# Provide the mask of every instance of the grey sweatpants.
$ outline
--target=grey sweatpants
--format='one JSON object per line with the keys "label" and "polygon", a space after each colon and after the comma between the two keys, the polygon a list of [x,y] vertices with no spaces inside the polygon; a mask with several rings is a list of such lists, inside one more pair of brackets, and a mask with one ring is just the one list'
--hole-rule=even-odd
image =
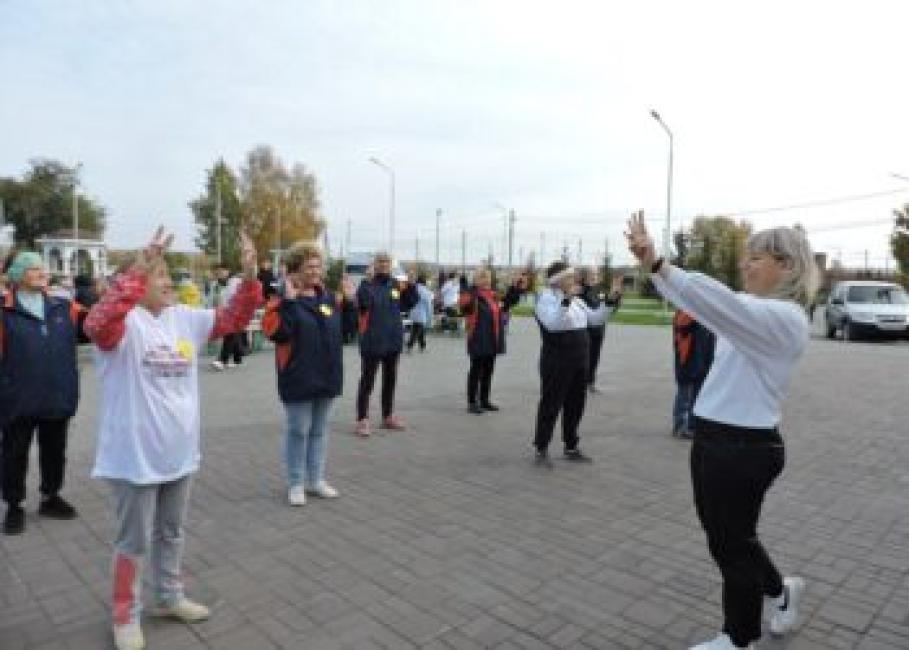
{"label": "grey sweatpants", "polygon": [[116,512],[116,538],[114,544],[113,575],[113,620],[116,625],[138,623],[141,610],[142,571],[146,556],[151,555],[151,575],[155,598],[158,603],[174,603],[183,597],[181,569],[184,542],[183,525],[190,492],[191,476],[186,476],[168,483],[141,485],[122,480],[109,480]]}

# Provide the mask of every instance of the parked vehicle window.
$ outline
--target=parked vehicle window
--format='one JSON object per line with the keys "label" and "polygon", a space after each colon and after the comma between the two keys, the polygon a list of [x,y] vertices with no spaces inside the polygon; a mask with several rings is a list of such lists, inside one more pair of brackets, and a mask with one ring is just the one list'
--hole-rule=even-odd
{"label": "parked vehicle window", "polygon": [[909,299],[903,289],[897,287],[883,286],[854,286],[849,288],[848,293],[848,302],[853,303],[884,304],[909,304]]}

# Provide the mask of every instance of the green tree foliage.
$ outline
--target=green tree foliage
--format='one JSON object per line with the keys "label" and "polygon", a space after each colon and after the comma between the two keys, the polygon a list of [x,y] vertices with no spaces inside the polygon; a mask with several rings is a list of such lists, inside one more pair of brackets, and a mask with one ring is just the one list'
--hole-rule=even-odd
{"label": "green tree foliage", "polygon": [[221,229],[221,261],[233,270],[239,269],[239,232],[242,221],[242,210],[237,178],[235,174],[223,160],[219,160],[207,173],[203,194],[189,203],[197,228],[196,245],[213,260],[217,261],[218,252],[217,214],[220,194]]}
{"label": "green tree foliage", "polygon": [[[73,188],[79,184],[79,168],[69,167],[57,161],[49,159],[34,159],[29,162],[29,169],[21,179],[9,178],[0,178],[0,197],[4,204],[5,220],[15,226],[17,244],[24,247],[33,248],[38,237],[62,230],[71,230],[73,225]],[[105,228],[106,211],[99,203],[79,193],[78,197],[79,231],[84,236],[102,236]]]}
{"label": "green tree foliage", "polygon": [[716,279],[736,290],[741,290],[741,280],[739,265],[746,241],[752,230],[751,224],[746,221],[737,222],[727,217],[712,217],[700,216],[695,219],[689,234],[690,250],[687,251],[687,267],[692,270],[699,271]]}
{"label": "green tree foliage", "polygon": [[890,240],[892,254],[897,263],[903,284],[909,286],[909,203],[900,210],[894,210],[894,218],[895,216],[894,228]]}

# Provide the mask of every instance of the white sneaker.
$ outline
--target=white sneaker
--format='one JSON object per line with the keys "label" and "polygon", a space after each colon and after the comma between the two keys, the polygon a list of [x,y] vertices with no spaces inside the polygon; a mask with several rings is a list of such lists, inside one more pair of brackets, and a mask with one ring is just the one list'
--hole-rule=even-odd
{"label": "white sneaker", "polygon": [[[721,633],[714,639],[691,647],[690,650],[742,650],[740,647],[735,645],[727,634]],[[754,649],[753,645],[746,646],[746,650]]]}
{"label": "white sneaker", "polygon": [[288,490],[288,501],[291,506],[297,507],[304,506],[306,502],[305,492],[303,486],[295,485]]}
{"label": "white sneaker", "polygon": [[117,650],[143,650],[145,647],[144,637],[139,623],[129,623],[131,624],[117,625],[113,625],[113,633],[115,646]]}
{"label": "white sneaker", "polygon": [[226,366],[229,370],[230,369],[236,368],[240,365],[235,362],[231,361],[229,361]]}
{"label": "white sneaker", "polygon": [[211,367],[215,370],[220,372],[225,370],[225,366],[224,365],[221,361],[216,359],[211,362]]}
{"label": "white sneaker", "polygon": [[210,614],[209,608],[184,597],[178,601],[172,604],[161,604],[152,610],[152,616],[173,618],[185,623],[194,623],[203,621],[209,618]]}
{"label": "white sneaker", "polygon": [[309,494],[328,499],[337,498],[339,497],[339,492],[325,481],[322,481],[314,487],[307,490]]}
{"label": "white sneaker", "polygon": [[773,605],[772,614],[769,619],[769,628],[772,635],[782,636],[795,627],[797,620],[800,603],[805,587],[805,580],[799,577],[787,577],[783,579],[784,587],[784,594],[776,599],[771,599]]}

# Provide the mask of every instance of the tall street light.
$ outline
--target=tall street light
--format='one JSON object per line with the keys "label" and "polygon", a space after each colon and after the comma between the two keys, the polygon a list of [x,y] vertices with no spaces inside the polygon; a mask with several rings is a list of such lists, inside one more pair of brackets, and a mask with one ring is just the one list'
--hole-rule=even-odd
{"label": "tall street light", "polygon": [[651,115],[666,132],[669,138],[668,178],[667,181],[667,198],[666,217],[663,246],[663,255],[668,264],[670,255],[671,219],[671,206],[673,171],[673,135],[670,129],[656,110],[651,110]]}
{"label": "tall street light", "polygon": [[74,262],[75,270],[75,275],[79,275],[79,247],[78,243],[79,239],[79,215],[77,187],[78,183],[78,177],[82,167],[82,163],[78,162],[74,167],[73,180],[73,238],[75,242],[75,258]]}
{"label": "tall street light", "polygon": [[388,253],[394,260],[395,256],[394,252],[395,240],[395,176],[394,171],[391,167],[375,157],[370,157],[369,161],[376,165],[389,174],[390,182],[390,198],[389,221],[389,232]]}

